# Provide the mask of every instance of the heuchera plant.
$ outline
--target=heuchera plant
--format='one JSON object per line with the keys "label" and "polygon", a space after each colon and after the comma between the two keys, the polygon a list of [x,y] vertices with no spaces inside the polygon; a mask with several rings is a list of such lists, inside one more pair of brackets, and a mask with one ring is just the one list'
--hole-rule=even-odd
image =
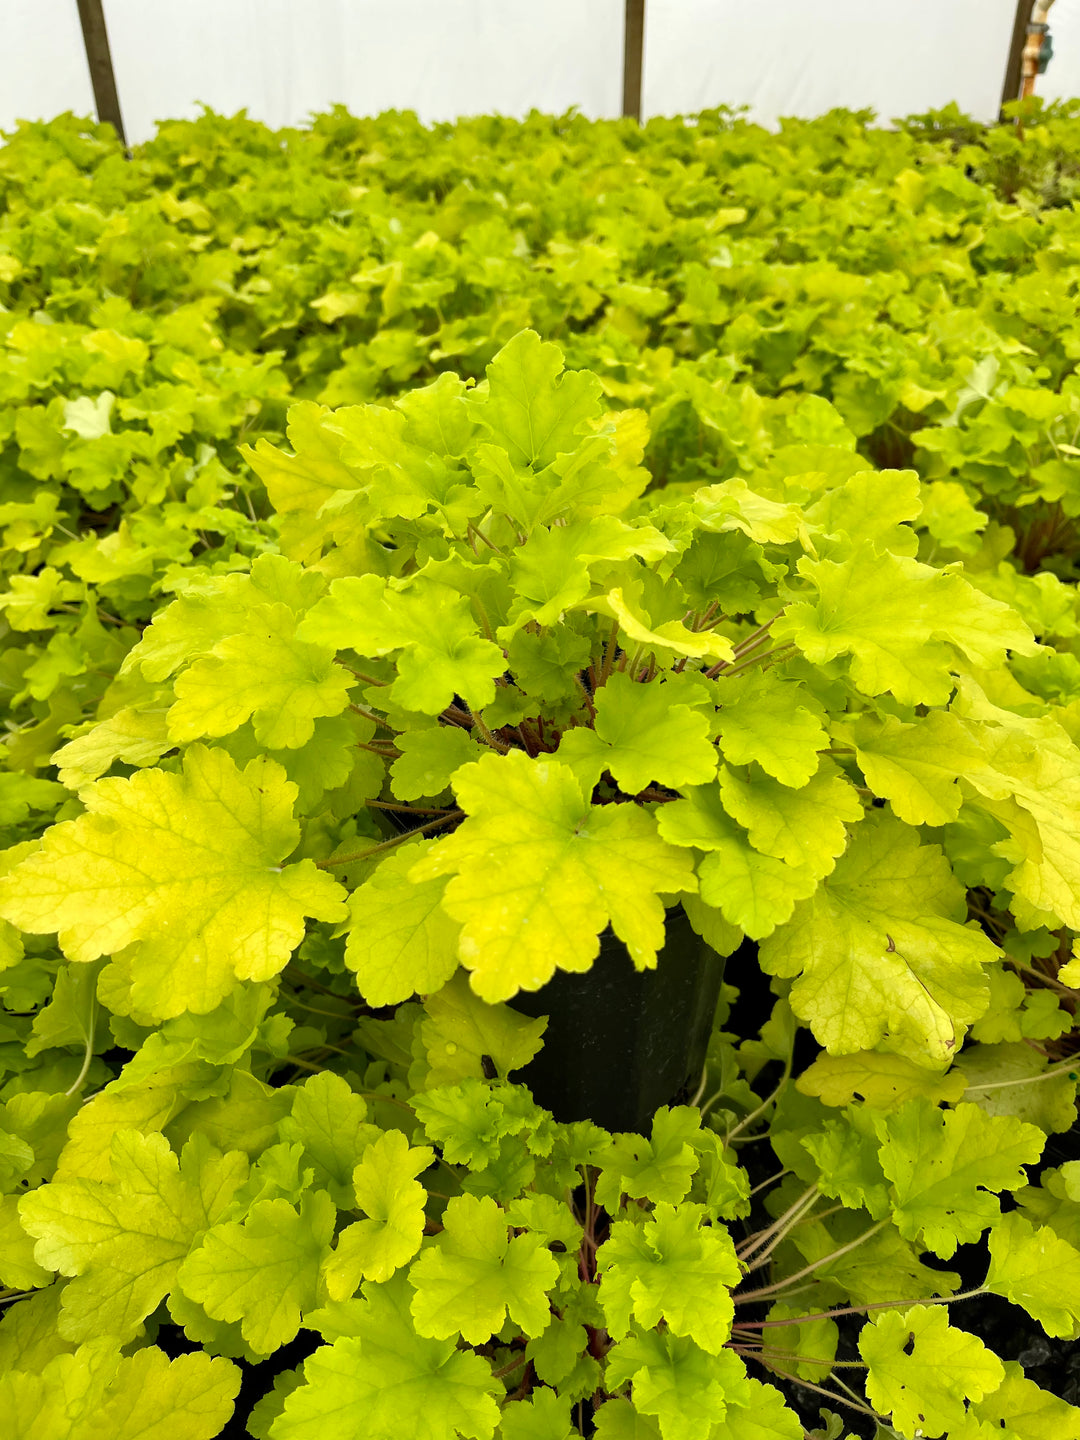
{"label": "heuchera plant", "polygon": [[[986,1292],[1022,1305],[1051,1336],[1080,1336],[1080,1180],[1069,1163],[1026,1183],[1048,1134],[1073,1123],[1076,1074],[1034,1047],[1070,1028],[1053,988],[1028,992],[1017,975],[1080,927],[1080,765],[1071,712],[1020,684],[1057,660],[1007,604],[971,584],[959,567],[918,560],[923,497],[912,471],[872,471],[813,399],[790,407],[787,463],[745,480],[649,489],[642,414],[605,412],[595,376],[565,370],[559,349],[521,332],[473,388],[450,374],[387,405],[291,410],[292,455],[261,441],[249,454],[281,519],[281,548],[240,569],[188,569],[124,663],[93,724],[54,757],[72,800],[51,830],[7,852],[0,901],[10,962],[44,953],[53,932],[67,962],[36,1025],[44,1045],[81,1028],[87,1060],[66,1093],[13,1092],[0,1119],[16,1189],[0,1208],[12,1308],[3,1328],[17,1401],[63,1435],[142,1435],[165,1412],[195,1440],[225,1425],[243,1362],[274,1356],[304,1328],[325,1342],[256,1405],[249,1433],[274,1440],[450,1439],[801,1440],[804,1423],[760,1374],[791,1378],[909,1438],[1069,1440],[1080,1416],[951,1322],[950,1302]],[[663,963],[665,912],[677,903],[721,955],[749,937],[780,998],[758,1040],[717,1030],[696,1104],[659,1110],[648,1138],[556,1123],[510,1077],[538,1052],[544,1027],[505,1003],[591,961],[609,923],[639,968]],[[103,1025],[129,1057],[120,1075],[79,1105]],[[973,1291],[940,1264],[987,1235],[990,1266]],[[738,1148],[767,1134],[780,1170],[752,1187]],[[792,1083],[796,1021],[809,1025],[823,1053]],[[150,1340],[171,1323],[205,1352],[173,1358]],[[855,1349],[837,1359],[838,1323],[865,1315]],[[267,1084],[285,1064],[313,1072],[301,1084]]]}

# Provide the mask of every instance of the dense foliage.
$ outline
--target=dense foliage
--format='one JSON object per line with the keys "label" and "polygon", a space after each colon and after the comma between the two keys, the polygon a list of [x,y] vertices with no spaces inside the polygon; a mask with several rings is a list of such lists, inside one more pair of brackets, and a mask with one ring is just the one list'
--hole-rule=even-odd
{"label": "dense foliage", "polygon": [[[24,126],[0,151],[0,531],[3,688],[0,1091],[0,1384],[18,1437],[212,1440],[230,1421],[243,1373],[248,1433],[273,1440],[492,1440],[782,1440],[849,1435],[1078,1440],[1080,1413],[980,1338],[975,1295],[1019,1306],[1051,1340],[1080,1336],[1080,1162],[1059,1146],[1076,1121],[1073,1015],[1080,976],[1080,623],[1076,571],[1080,478],[1074,111],[1031,109],[1022,129],[981,130],[950,111],[885,131],[842,113],[768,134],[722,114],[635,126],[538,117],[423,130],[410,116],[319,116],[309,130],[274,134],[242,118],[168,124],[130,159],[92,125]],[[666,916],[678,903],[719,954],[734,956],[700,1086],[656,1113],[648,1137],[555,1122],[514,1079],[543,1044],[544,1025],[513,1010],[515,995],[590,966],[609,923],[639,968],[661,963]],[[772,986],[749,1032],[737,1019]]]}

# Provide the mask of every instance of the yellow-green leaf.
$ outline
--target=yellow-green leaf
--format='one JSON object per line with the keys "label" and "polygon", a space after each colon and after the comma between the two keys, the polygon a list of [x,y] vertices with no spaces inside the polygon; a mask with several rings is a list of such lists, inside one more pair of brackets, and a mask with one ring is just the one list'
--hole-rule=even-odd
{"label": "yellow-green leaf", "polygon": [[275,761],[255,760],[241,772],[225,752],[194,745],[186,754],[182,775],[147,769],[128,779],[100,779],[83,793],[87,813],[49,829],[40,847],[0,882],[0,914],[31,934],[57,931],[64,954],[82,963],[123,950],[136,1009],[164,1020],[188,1010],[207,1014],[241,980],[266,980],[279,973],[305,934],[304,915],[333,921],[344,917],[340,888],[308,860],[282,865],[299,840],[299,827],[291,813],[296,791]]}

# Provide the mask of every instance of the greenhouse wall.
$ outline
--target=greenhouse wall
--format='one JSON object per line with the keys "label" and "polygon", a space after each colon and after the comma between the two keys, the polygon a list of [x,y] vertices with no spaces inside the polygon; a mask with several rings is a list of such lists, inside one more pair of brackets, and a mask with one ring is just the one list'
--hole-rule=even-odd
{"label": "greenhouse wall", "polygon": [[[413,108],[427,122],[486,112],[522,115],[532,108],[557,114],[575,106],[591,118],[617,115],[621,110],[624,0],[452,0],[451,4],[422,0],[140,0],[103,0],[127,137],[136,143],[152,136],[158,118],[194,116],[201,102],[228,114],[242,108],[273,126],[303,123],[309,114],[342,102],[358,115]],[[883,120],[955,102],[981,120],[997,115],[1015,12],[1015,0],[757,0],[647,0],[643,101],[644,115],[688,113],[722,104],[748,107],[751,118],[770,125],[782,115],[812,116],[837,106],[873,108]],[[18,118],[45,119],[65,110],[89,114],[93,105],[75,0],[0,0],[0,128],[10,128]],[[1049,99],[1080,94],[1080,0],[1058,0],[1050,16],[1056,54],[1037,91]]]}
{"label": "greenhouse wall", "polygon": [[768,125],[784,114],[811,117],[835,107],[873,108],[884,121],[952,102],[986,122],[997,118],[1016,9],[1015,0],[910,0],[869,3],[864,0],[753,0],[648,0],[646,19],[643,107],[647,115],[692,112],[719,104],[749,105],[752,118]]}
{"label": "greenhouse wall", "polygon": [[93,112],[94,102],[75,0],[0,0],[0,129],[10,129],[19,118],[43,120],[69,110],[81,115]]}
{"label": "greenhouse wall", "polygon": [[1054,48],[1054,56],[1045,74],[1037,79],[1037,93],[1049,100],[1080,97],[1080,0],[1058,0],[1049,16]]}
{"label": "greenhouse wall", "polygon": [[228,114],[246,105],[252,114],[274,126],[301,123],[307,114],[340,102],[358,114],[376,114],[388,109],[414,109],[427,122],[486,112],[522,115],[532,108],[559,114],[574,105],[593,118],[620,113],[623,0],[543,0],[455,0],[451,5],[426,0],[244,0],[184,0],[183,4],[147,5],[144,0],[109,0],[106,7],[119,92],[130,137],[148,138],[157,117],[193,115],[199,99]]}

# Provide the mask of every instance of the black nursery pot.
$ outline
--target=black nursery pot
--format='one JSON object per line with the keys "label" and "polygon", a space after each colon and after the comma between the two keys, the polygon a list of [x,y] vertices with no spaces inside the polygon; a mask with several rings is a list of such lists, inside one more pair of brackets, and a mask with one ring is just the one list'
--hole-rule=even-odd
{"label": "black nursery pot", "polygon": [[724,960],[694,932],[681,906],[668,912],[666,941],[654,970],[636,971],[624,944],[608,928],[601,937],[600,952],[592,968],[584,974],[559,973],[538,992],[517,994],[512,1007],[526,1015],[550,1017],[542,1051],[514,1079],[529,1086],[537,1102],[563,1123],[588,1119],[611,1131],[648,1132],[654,1112],[663,1105],[686,1102],[701,1076],[724,971]]}

